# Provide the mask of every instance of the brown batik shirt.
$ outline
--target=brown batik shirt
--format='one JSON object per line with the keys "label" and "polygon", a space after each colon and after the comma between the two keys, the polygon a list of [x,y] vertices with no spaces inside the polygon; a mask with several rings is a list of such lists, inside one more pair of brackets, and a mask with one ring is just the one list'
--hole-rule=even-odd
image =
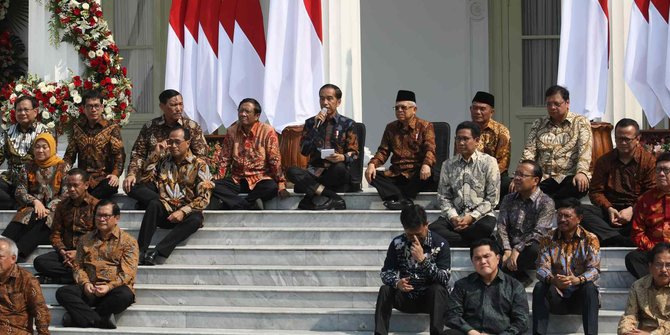
{"label": "brown batik shirt", "polygon": [[499,170],[501,173],[507,171],[509,167],[511,154],[511,138],[509,130],[503,125],[492,119],[481,130],[480,140],[478,146],[478,150],[496,158]]}
{"label": "brown batik shirt", "polygon": [[10,335],[33,335],[33,322],[39,335],[46,335],[50,334],[48,328],[51,318],[50,314],[45,302],[40,285],[36,278],[28,271],[15,264],[10,268],[8,277],[4,282],[0,283],[0,333]]}
{"label": "brown batik shirt", "polygon": [[94,221],[94,216],[95,206],[100,201],[86,192],[79,204],[69,197],[65,198],[57,207],[53,219],[53,224],[50,237],[52,245],[56,251],[65,250],[74,250],[81,236],[82,236],[95,228]]}

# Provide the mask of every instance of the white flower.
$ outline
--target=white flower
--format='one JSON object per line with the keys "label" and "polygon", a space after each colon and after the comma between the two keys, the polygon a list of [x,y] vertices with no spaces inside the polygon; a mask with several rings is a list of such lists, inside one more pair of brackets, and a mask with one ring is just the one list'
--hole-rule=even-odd
{"label": "white flower", "polygon": [[[73,82],[71,82],[67,85],[69,90],[71,91],[75,89],[75,86]],[[76,92],[75,90],[74,92]]]}
{"label": "white flower", "polygon": [[115,78],[111,78],[111,82],[114,86],[115,85],[118,83],[118,80]]}
{"label": "white flower", "polygon": [[49,128],[53,128],[51,129],[55,128],[55,123],[52,121],[48,123],[45,125]]}
{"label": "white flower", "polygon": [[82,9],[87,10],[90,8],[89,4],[87,3],[83,3],[81,7]]}
{"label": "white flower", "polygon": [[104,51],[102,49],[98,49],[96,52],[96,54],[98,57],[102,57],[104,55]]}
{"label": "white flower", "polygon": [[114,118],[114,114],[111,112],[107,112],[104,114],[104,118],[107,120],[112,120]]}
{"label": "white flower", "polygon": [[43,119],[49,119],[51,115],[50,114],[48,111],[43,111],[42,114],[41,113]]}
{"label": "white flower", "polygon": [[73,95],[73,102],[77,104],[81,103],[82,99],[82,97],[77,94],[78,95]]}
{"label": "white flower", "polygon": [[49,85],[46,88],[48,93],[49,92],[54,92],[56,88],[56,86],[54,85]]}
{"label": "white flower", "polygon": [[15,91],[17,92],[21,92],[23,88],[23,85],[21,84],[17,84],[15,87]]}
{"label": "white flower", "polygon": [[52,96],[49,100],[49,101],[51,104],[55,104],[57,101],[56,97],[54,97]]}
{"label": "white flower", "polygon": [[88,52],[88,57],[92,59],[96,57],[96,52],[91,50],[91,51]]}
{"label": "white flower", "polygon": [[43,87],[38,87],[41,92],[43,93],[47,93],[47,87],[45,86],[41,86]]}

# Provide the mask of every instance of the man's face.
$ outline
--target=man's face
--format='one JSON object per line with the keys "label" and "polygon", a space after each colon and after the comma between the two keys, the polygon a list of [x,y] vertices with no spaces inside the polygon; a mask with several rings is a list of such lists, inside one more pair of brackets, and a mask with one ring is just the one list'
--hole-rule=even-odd
{"label": "man's face", "polygon": [[484,124],[488,123],[494,113],[494,109],[489,105],[485,103],[479,102],[473,102],[470,108],[471,118],[473,122],[480,124]]}
{"label": "man's face", "polygon": [[92,99],[86,99],[84,107],[84,114],[88,121],[92,123],[98,122],[101,118],[101,113],[103,108],[102,104],[100,100],[96,98]]}
{"label": "man's face", "polygon": [[238,109],[238,122],[241,126],[246,127],[250,126],[259,121],[260,114],[256,114],[254,110],[254,104],[250,102],[244,102]]}
{"label": "man's face", "polygon": [[634,126],[629,126],[625,127],[619,127],[615,129],[615,138],[616,148],[620,153],[627,154],[632,154],[633,150],[638,146],[639,142],[639,135],[636,130]]}
{"label": "man's face", "polygon": [[428,228],[428,224],[424,224],[417,228],[413,229],[404,229],[405,234],[407,238],[410,243],[414,241],[414,237],[416,237],[419,241],[421,243],[424,241],[428,234],[429,229]]}
{"label": "man's face", "polygon": [[4,276],[8,274],[8,273],[12,267],[16,262],[16,255],[12,255],[8,243],[4,242],[0,242],[0,276]]}
{"label": "man's face", "polygon": [[415,104],[411,101],[397,101],[394,107],[395,113],[397,120],[403,122],[407,122],[415,116],[417,108]]}
{"label": "man's face", "polygon": [[83,180],[82,176],[79,174],[72,175],[68,175],[66,179],[66,185],[65,185],[68,197],[74,200],[81,199],[84,195],[88,188],[88,181]]}
{"label": "man's face", "polygon": [[658,287],[666,286],[670,284],[670,252],[666,251],[656,254],[654,261],[650,264],[649,271],[652,276],[654,284]]}
{"label": "man's face", "polygon": [[582,217],[576,214],[575,209],[571,208],[559,208],[557,212],[557,217],[558,229],[563,233],[570,233],[574,232],[581,221]]}
{"label": "man's face", "polygon": [[670,161],[661,161],[656,164],[656,181],[657,187],[661,190],[665,192],[670,192]]}
{"label": "man's face", "polygon": [[113,207],[112,203],[107,205],[98,207],[96,211],[95,216],[96,227],[102,234],[106,234],[112,232],[118,223],[119,217],[118,215],[113,215]]}
{"label": "man's face", "polygon": [[16,107],[15,114],[17,122],[22,126],[27,127],[33,124],[37,117],[38,110],[36,107],[38,106],[33,106],[31,100],[22,100]]}
{"label": "man's face", "polygon": [[177,159],[183,158],[186,154],[188,150],[191,142],[184,139],[184,132],[182,129],[178,129],[171,132],[167,141],[168,147],[172,156]]}
{"label": "man's face", "polygon": [[319,93],[320,108],[327,108],[329,114],[335,113],[337,109],[341,103],[341,99],[337,99],[335,89],[328,87],[320,90]]}
{"label": "man's face", "polygon": [[476,272],[481,276],[485,277],[491,275],[497,271],[500,259],[500,256],[495,254],[488,245],[484,245],[478,247],[473,250],[473,255],[471,260]]}
{"label": "man's face", "polygon": [[468,156],[474,153],[477,147],[480,138],[473,138],[472,133],[470,129],[461,129],[457,131],[455,139],[456,143],[456,149],[458,153],[464,156]]}
{"label": "man's face", "polygon": [[184,108],[182,95],[177,95],[167,100],[165,104],[160,103],[159,105],[161,110],[162,110],[165,118],[167,122],[171,123],[176,122],[181,119]]}
{"label": "man's face", "polygon": [[518,191],[524,192],[533,190],[535,186],[539,185],[540,178],[533,175],[533,166],[529,164],[525,163],[526,164],[520,164],[518,165],[513,177],[513,181],[516,189]]}
{"label": "man's face", "polygon": [[546,98],[545,101],[548,114],[552,120],[556,121],[563,120],[566,116],[569,110],[569,100],[564,100],[559,92],[551,96]]}

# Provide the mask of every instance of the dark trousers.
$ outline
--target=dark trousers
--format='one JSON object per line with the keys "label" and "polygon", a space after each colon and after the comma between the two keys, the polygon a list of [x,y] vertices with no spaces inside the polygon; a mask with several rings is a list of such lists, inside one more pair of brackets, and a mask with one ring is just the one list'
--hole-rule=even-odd
{"label": "dark trousers", "polygon": [[587,282],[579,287],[570,297],[566,298],[561,297],[551,285],[539,281],[535,286],[533,293],[532,313],[533,315],[533,334],[546,334],[548,326],[549,316],[550,313],[562,315],[569,314],[581,314],[585,335],[598,334],[598,321],[599,299],[598,291],[595,285],[591,282]]}
{"label": "dark trousers", "polygon": [[167,220],[169,214],[160,200],[154,199],[147,206],[142,222],[138,238],[138,241],[140,253],[145,253],[157,228],[158,227],[172,230],[156,245],[155,250],[162,256],[167,258],[178,244],[185,240],[200,228],[204,220],[202,212],[193,212],[186,216],[181,222],[173,223]]}
{"label": "dark trousers", "polygon": [[460,231],[455,231],[452,226],[451,222],[441,216],[435,221],[428,226],[430,230],[446,239],[449,243],[450,247],[468,247],[473,242],[479,239],[486,238],[491,238],[491,236],[496,224],[496,217],[486,215],[474,222],[464,230]]}
{"label": "dark trousers", "polygon": [[149,203],[153,200],[160,198],[157,187],[152,183],[136,183],[131,189],[131,190],[127,195],[137,201],[136,209],[146,209]]}
{"label": "dark trousers", "polygon": [[599,207],[591,205],[582,205],[583,211],[583,218],[581,222],[582,227],[598,236],[602,246],[615,247],[630,247],[634,245],[630,238],[631,228],[632,224],[630,222],[620,227],[612,226],[607,211]]}
{"label": "dark trousers", "polygon": [[339,162],[330,166],[318,177],[309,172],[308,170],[295,167],[288,168],[287,173],[287,179],[294,183],[295,189],[304,191],[308,197],[314,196],[319,185],[323,185],[325,188],[335,192],[346,192],[349,188],[351,181],[351,176],[349,170],[343,162]]}
{"label": "dark trousers", "polygon": [[[232,178],[214,180],[215,187],[212,193],[210,204],[207,209],[213,209],[236,210],[249,209],[258,198],[264,201],[270,200],[276,196],[278,191],[278,184],[273,180],[269,179],[259,181],[255,186],[253,190],[249,189],[248,181],[242,179],[239,184],[235,183]],[[239,196],[239,193],[247,193],[248,195],[243,198]]]}
{"label": "dark trousers", "polygon": [[517,259],[517,271],[511,271],[504,267],[503,266],[503,271],[509,274],[518,279],[518,276],[524,277],[521,273],[531,269],[536,269],[536,262],[539,256],[541,250],[540,246],[538,242],[533,241],[530,245],[527,246],[522,250]]}
{"label": "dark trousers", "polygon": [[646,251],[635,250],[628,253],[625,257],[625,264],[626,268],[634,277],[638,279],[643,277],[649,274],[649,263],[647,257],[648,252]]}
{"label": "dark trousers", "polygon": [[109,179],[103,179],[93,188],[89,187],[88,192],[94,197],[98,199],[107,199],[114,195],[118,193],[118,187],[113,187],[109,185]]}
{"label": "dark trousers", "polygon": [[120,286],[111,290],[104,297],[89,297],[84,292],[83,287],[76,285],[68,285],[59,288],[56,293],[56,299],[69,313],[74,324],[79,327],[96,327],[98,323],[109,318],[110,314],[117,314],[126,310],[134,301],[134,294],[128,286]]}
{"label": "dark trousers", "polygon": [[58,283],[65,284],[69,284],[74,283],[72,269],[67,267],[63,264],[64,258],[57,251],[53,251],[41,255],[35,258],[34,263],[34,268],[38,273],[55,279]]}
{"label": "dark trousers", "polygon": [[393,307],[405,313],[425,313],[430,315],[430,334],[443,334],[444,322],[448,296],[448,292],[446,288],[439,284],[432,284],[423,295],[410,300],[408,296],[399,290],[386,285],[382,285],[379,291],[376,305],[375,318],[375,335],[387,335],[388,331]]}
{"label": "dark trousers", "polygon": [[567,198],[574,198],[579,199],[583,197],[587,194],[588,190],[583,192],[579,192],[577,188],[573,184],[574,175],[569,175],[571,176],[566,176],[560,184],[556,182],[553,178],[546,179],[539,184],[540,189],[546,194],[556,201]]}
{"label": "dark trousers", "polygon": [[46,219],[37,219],[34,213],[27,225],[17,222],[10,222],[2,233],[2,235],[13,240],[17,245],[20,257],[26,258],[41,244],[50,244],[50,239],[49,239],[51,231],[45,224]]}
{"label": "dark trousers", "polygon": [[409,179],[401,175],[394,177],[389,177],[385,176],[381,173],[377,174],[370,184],[372,186],[376,188],[382,200],[393,200],[414,199],[419,192],[428,190],[434,187],[434,181],[432,177],[425,180],[421,180],[418,170],[413,177]]}
{"label": "dark trousers", "polygon": [[16,188],[12,185],[6,182],[4,179],[0,178],[0,210],[4,210],[15,209],[16,205],[15,196],[15,192]]}

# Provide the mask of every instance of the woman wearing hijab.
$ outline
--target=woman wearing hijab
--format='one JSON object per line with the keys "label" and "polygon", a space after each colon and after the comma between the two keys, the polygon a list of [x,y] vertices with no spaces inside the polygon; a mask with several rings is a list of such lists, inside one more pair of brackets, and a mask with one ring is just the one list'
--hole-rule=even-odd
{"label": "woman wearing hijab", "polygon": [[42,133],[36,137],[33,149],[33,160],[27,163],[20,174],[15,196],[17,201],[21,206],[2,234],[16,242],[19,250],[18,261],[23,263],[39,244],[49,244],[50,229],[54,211],[61,200],[65,191],[64,184],[69,165],[56,155],[56,141],[50,133]]}

